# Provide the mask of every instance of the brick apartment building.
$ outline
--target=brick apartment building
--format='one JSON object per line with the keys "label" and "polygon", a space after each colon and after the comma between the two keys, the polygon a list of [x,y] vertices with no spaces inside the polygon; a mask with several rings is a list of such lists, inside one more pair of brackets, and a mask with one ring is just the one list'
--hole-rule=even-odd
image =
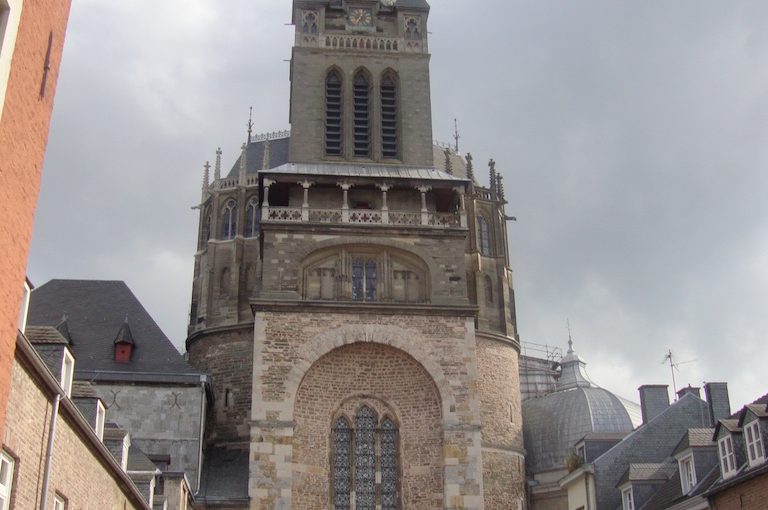
{"label": "brick apartment building", "polygon": [[38,194],[65,34],[70,8],[70,0],[0,0],[0,244],[3,248],[3,255],[0,259],[0,434],[3,429],[13,360],[25,283],[25,273],[34,215]]}

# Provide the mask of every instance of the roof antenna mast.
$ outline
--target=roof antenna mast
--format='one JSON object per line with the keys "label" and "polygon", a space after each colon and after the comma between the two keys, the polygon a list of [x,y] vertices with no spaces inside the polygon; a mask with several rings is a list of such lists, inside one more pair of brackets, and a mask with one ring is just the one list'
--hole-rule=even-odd
{"label": "roof antenna mast", "polygon": [[457,119],[455,117],[454,121],[455,127],[454,137],[455,143],[455,151],[457,155],[459,152],[459,141],[460,137],[458,129]]}
{"label": "roof antenna mast", "polygon": [[677,395],[676,379],[675,374],[675,370],[679,371],[679,366],[685,364],[694,362],[697,360],[693,360],[682,362],[675,362],[673,358],[673,354],[671,350],[668,350],[664,357],[662,364],[669,364],[671,372],[673,385],[674,394]]}

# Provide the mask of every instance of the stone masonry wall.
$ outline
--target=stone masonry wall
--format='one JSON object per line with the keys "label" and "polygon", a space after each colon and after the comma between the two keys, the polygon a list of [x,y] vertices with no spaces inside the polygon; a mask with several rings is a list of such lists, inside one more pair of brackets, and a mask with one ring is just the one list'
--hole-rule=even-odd
{"label": "stone masonry wall", "polygon": [[296,472],[294,479],[292,505],[296,508],[317,509],[328,508],[332,495],[329,490],[331,446],[331,424],[342,414],[354,425],[356,411],[364,404],[375,410],[379,418],[387,414],[399,424],[400,465],[402,472],[401,500],[403,508],[441,509],[443,500],[443,464],[441,424],[441,405],[438,392],[428,373],[412,358],[400,350],[378,344],[358,344],[338,348],[317,361],[305,376],[296,397],[293,460]]}
{"label": "stone masonry wall", "polygon": [[710,500],[712,505],[712,510],[761,510],[765,508],[768,500],[768,472],[761,475],[750,480],[746,481],[716,495]]}
{"label": "stone masonry wall", "polygon": [[[348,364],[357,359],[359,368],[370,372],[380,370],[378,356],[389,353],[388,363],[408,368],[412,381],[430,381],[437,393],[442,418],[438,432],[442,437],[441,463],[431,447],[409,459],[409,449],[404,446],[402,464],[423,465],[426,471],[443,470],[443,508],[479,509],[484,507],[480,434],[480,410],[476,392],[478,381],[473,318],[465,317],[361,313],[360,309],[348,313],[332,312],[319,308],[295,312],[257,312],[255,330],[250,494],[253,508],[291,508],[294,485],[303,476],[317,477],[312,483],[319,483],[328,476],[314,467],[305,469],[310,475],[302,474],[305,451],[303,425],[311,412],[328,413],[332,404],[311,403],[307,398],[326,387],[301,382],[325,377],[334,370],[334,363]],[[374,376],[357,380],[363,395],[391,392],[394,396],[402,382],[390,377],[378,382]],[[412,492],[412,497],[425,498],[425,508],[433,508],[434,500],[429,488],[427,493]],[[402,414],[407,403],[398,401],[389,403]],[[333,393],[337,399],[336,408],[342,407],[342,395]],[[322,502],[322,495],[316,494],[310,505]],[[423,391],[422,383],[412,385],[413,392]],[[327,507],[327,499],[323,506],[294,506],[309,509]],[[424,412],[429,416],[435,413],[429,403]],[[349,344],[364,346],[333,351]],[[311,462],[322,465],[322,453]],[[338,391],[353,391],[348,385]],[[320,430],[330,430],[329,421]],[[422,402],[430,400],[422,393]],[[428,486],[437,485],[436,478]],[[431,459],[427,468],[424,459]]]}
{"label": "stone masonry wall", "polygon": [[[2,431],[18,324],[19,313],[35,207],[37,200],[50,120],[71,0],[37,0],[24,2],[15,47],[2,48],[0,51],[14,51],[0,123],[0,244],[3,248],[3,255],[0,259],[0,364],[0,432]],[[44,70],[48,52],[50,69]],[[43,88],[44,75],[46,82]]]}
{"label": "stone masonry wall", "polygon": [[207,334],[197,338],[188,345],[191,364],[209,376],[214,395],[213,410],[209,411],[206,429],[206,441],[220,444],[238,442],[245,444],[249,441],[250,428],[248,424],[251,408],[253,343],[253,323],[248,323],[234,329]]}
{"label": "stone masonry wall", "polygon": [[[14,361],[11,374],[12,380],[3,445],[9,453],[16,457],[14,486],[11,507],[18,509],[31,509],[39,506],[52,408],[51,402],[23,365]],[[54,443],[48,502],[50,509],[55,492],[67,499],[69,508],[81,510],[121,510],[142,508],[134,504],[126,496],[111,473],[78,434],[76,428],[65,413],[61,412],[58,419]]]}
{"label": "stone masonry wall", "polygon": [[201,416],[202,388],[197,386],[126,385],[97,383],[95,388],[103,402],[109,406],[107,410],[107,420],[116,423],[122,428],[130,431],[132,444],[137,446],[148,455],[170,455],[170,471],[184,471],[193,488],[197,487]]}

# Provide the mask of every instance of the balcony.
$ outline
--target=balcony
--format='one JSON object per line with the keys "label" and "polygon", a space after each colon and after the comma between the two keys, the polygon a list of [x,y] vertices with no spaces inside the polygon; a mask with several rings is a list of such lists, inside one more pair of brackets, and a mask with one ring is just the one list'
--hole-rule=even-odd
{"label": "balcony", "polygon": [[270,223],[313,223],[336,224],[371,225],[386,225],[398,227],[424,227],[450,229],[466,227],[466,217],[460,213],[432,212],[395,211],[384,209],[324,209],[305,207],[280,207],[264,206],[261,220]]}

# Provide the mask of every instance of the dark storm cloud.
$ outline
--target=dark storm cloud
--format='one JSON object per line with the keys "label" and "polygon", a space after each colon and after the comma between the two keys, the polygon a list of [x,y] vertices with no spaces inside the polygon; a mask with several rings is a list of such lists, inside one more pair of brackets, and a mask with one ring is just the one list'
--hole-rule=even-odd
{"label": "dark storm cloud", "polygon": [[[565,346],[569,317],[580,354],[587,359],[592,377],[605,386],[632,398],[638,384],[670,382],[668,369],[660,364],[665,351],[672,348],[681,361],[697,360],[680,367],[679,383],[728,380],[735,405],[767,391],[750,361],[765,354],[768,296],[768,65],[768,4],[761,1],[506,1],[464,2],[435,0],[430,18],[435,138],[450,140],[454,118],[459,118],[462,151],[472,151],[482,180],[484,162],[493,156],[504,173],[510,212],[521,220],[509,226],[522,340]],[[292,39],[289,0],[245,2],[81,0],[74,4],[57,98],[29,271],[38,284],[52,277],[124,278],[178,346],[184,340],[197,216],[188,208],[198,202],[202,165],[221,144],[228,170],[244,138],[248,106],[254,106],[257,131],[288,128],[288,64]]]}

